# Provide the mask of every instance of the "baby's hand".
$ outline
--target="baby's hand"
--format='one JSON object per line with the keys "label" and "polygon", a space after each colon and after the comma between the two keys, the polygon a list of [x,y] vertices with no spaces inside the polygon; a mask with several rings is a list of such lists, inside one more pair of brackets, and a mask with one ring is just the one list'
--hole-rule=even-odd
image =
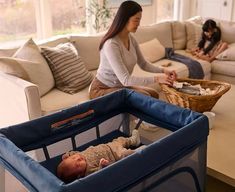
{"label": "baby's hand", "polygon": [[103,158],[101,158],[99,164],[101,168],[103,168],[109,165],[111,163],[109,161]]}

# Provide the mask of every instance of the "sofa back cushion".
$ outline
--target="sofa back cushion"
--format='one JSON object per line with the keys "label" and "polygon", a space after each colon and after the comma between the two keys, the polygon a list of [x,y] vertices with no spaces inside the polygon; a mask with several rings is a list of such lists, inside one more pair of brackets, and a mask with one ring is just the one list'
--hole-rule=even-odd
{"label": "sofa back cushion", "polygon": [[57,35],[59,36],[55,36],[44,40],[42,40],[38,42],[37,43],[39,47],[54,47],[60,44],[69,42],[69,38],[67,36],[63,36]]}
{"label": "sofa back cushion", "polygon": [[186,28],[187,40],[186,49],[191,50],[193,48],[197,47],[198,44],[201,38],[202,32],[202,25],[200,24],[195,23],[191,21],[187,21],[185,22]]}
{"label": "sofa back cushion", "polygon": [[170,22],[162,22],[164,23],[160,23],[149,26],[143,26],[139,27],[137,31],[133,35],[139,44],[144,42],[149,41],[155,38],[157,38],[164,47],[173,47],[172,39],[171,24]]}
{"label": "sofa back cushion", "polygon": [[56,87],[60,90],[70,94],[73,94],[86,87],[90,84],[93,78],[93,75],[85,68],[84,63],[81,58],[78,54],[76,49],[72,43],[68,42],[69,43],[59,44],[58,46],[54,47],[41,47],[42,53],[48,61],[49,64],[54,76],[56,83]]}
{"label": "sofa back cushion", "polygon": [[12,48],[14,49],[0,49],[0,57],[12,57],[10,56],[14,55],[15,51],[16,53],[17,48]]}
{"label": "sofa back cushion", "polygon": [[219,24],[221,31],[222,35],[221,39],[222,37],[222,40],[228,43],[235,43],[235,22],[221,21],[220,20]]}
{"label": "sofa back cushion", "polygon": [[[24,45],[17,50],[13,56],[13,58],[17,58],[22,60],[22,64],[21,65],[25,70],[28,73],[29,79],[30,77],[29,81],[37,85],[39,89],[40,95],[41,97],[53,88],[55,84],[53,76],[51,71],[47,63],[47,62],[41,54],[39,48],[32,39],[29,39]],[[23,60],[27,61],[24,64]]]}
{"label": "sofa back cushion", "polygon": [[87,69],[90,70],[94,70],[98,69],[99,64],[100,60],[99,47],[100,42],[103,36],[103,34],[98,34],[100,35],[92,36],[78,36],[72,35],[70,38],[70,42],[72,42],[75,46],[79,54],[84,62]]}
{"label": "sofa back cushion", "polygon": [[172,33],[173,47],[175,50],[184,49],[186,48],[187,37],[186,36],[186,30],[185,23],[183,22],[176,21],[172,21],[172,26],[171,24],[172,29]]}

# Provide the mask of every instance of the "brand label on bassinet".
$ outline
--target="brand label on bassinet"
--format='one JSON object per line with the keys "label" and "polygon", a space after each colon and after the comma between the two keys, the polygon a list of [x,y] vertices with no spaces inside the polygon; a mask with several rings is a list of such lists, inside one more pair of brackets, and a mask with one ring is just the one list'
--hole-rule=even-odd
{"label": "brand label on bassinet", "polygon": [[94,114],[94,110],[89,110],[83,113],[79,114],[78,114],[62,120],[54,123],[51,126],[51,128],[59,129],[60,128],[69,127],[73,125],[75,125],[82,121],[85,118],[93,114]]}

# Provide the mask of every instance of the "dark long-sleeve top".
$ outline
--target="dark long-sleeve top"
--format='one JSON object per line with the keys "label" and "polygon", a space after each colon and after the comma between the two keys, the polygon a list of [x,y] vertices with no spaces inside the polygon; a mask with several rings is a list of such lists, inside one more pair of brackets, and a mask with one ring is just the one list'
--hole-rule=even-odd
{"label": "dark long-sleeve top", "polygon": [[[221,39],[221,31],[219,27],[216,27],[215,31],[209,39],[204,33],[203,31],[202,34],[202,38],[198,44],[198,47],[201,49],[203,49],[204,53],[205,54],[209,53],[213,48]],[[208,46],[206,47],[204,47],[206,42],[207,41],[209,41],[210,42]]]}

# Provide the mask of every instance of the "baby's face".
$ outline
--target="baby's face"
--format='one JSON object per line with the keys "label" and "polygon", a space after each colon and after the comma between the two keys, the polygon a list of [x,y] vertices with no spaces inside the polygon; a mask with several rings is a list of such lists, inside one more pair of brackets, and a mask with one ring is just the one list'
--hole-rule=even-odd
{"label": "baby's face", "polygon": [[78,153],[76,153],[72,155],[63,160],[63,164],[66,165],[63,167],[66,167],[66,170],[63,171],[66,171],[68,175],[71,174],[77,174],[79,176],[84,176],[85,174],[87,164],[86,161],[85,157]]}

